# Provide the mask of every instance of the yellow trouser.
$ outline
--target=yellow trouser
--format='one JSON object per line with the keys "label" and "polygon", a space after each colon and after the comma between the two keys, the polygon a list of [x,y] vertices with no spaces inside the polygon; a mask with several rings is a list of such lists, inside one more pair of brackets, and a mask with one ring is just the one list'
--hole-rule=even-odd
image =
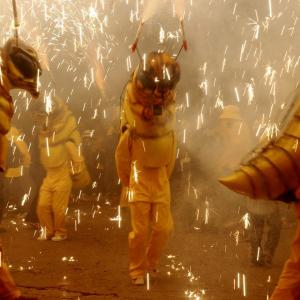
{"label": "yellow trouser", "polygon": [[72,182],[70,177],[67,173],[62,176],[61,177],[62,173],[57,172],[56,174],[48,174],[43,183],[40,190],[37,211],[38,216],[41,226],[46,229],[46,235],[50,237],[54,235],[63,235],[67,232],[65,224],[65,215],[68,204],[72,186]]}
{"label": "yellow trouser", "polygon": [[15,299],[21,295],[20,291],[17,288],[9,272],[8,271],[7,267],[4,263],[0,268],[0,299],[3,300],[11,300]]}
{"label": "yellow trouser", "polygon": [[282,272],[277,286],[274,291],[270,300],[300,300],[300,221],[299,217],[300,209],[300,204],[297,204],[296,207],[298,214],[297,228],[296,235],[291,248],[291,253],[290,257],[285,264],[284,268]]}
{"label": "yellow trouser", "polygon": [[[163,249],[173,227],[173,222],[169,203],[161,203],[139,202],[130,203],[132,230],[129,235],[129,271],[131,278],[135,278],[139,276],[144,276],[147,270],[152,270],[156,268]],[[150,238],[148,240],[150,224],[151,224],[151,229]]]}

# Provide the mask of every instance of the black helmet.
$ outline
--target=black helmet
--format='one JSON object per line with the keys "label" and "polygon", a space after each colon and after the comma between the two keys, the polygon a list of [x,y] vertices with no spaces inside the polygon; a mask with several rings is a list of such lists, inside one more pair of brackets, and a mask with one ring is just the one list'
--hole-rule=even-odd
{"label": "black helmet", "polygon": [[24,42],[20,40],[17,41],[15,38],[11,38],[6,42],[4,46],[1,50],[1,56],[3,64],[2,66],[4,69],[9,80],[14,87],[23,89],[28,91],[34,97],[39,97],[38,84],[38,78],[42,72],[41,66],[38,60],[38,56],[36,51],[32,47],[28,45]]}

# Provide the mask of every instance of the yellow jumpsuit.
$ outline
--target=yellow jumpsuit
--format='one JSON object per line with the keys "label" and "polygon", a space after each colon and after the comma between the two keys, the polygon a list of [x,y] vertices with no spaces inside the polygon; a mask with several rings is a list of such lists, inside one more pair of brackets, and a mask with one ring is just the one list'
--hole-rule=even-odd
{"label": "yellow jumpsuit", "polygon": [[285,264],[279,280],[278,284],[273,293],[270,300],[300,300],[300,201],[295,205],[297,216],[297,226],[296,235],[294,240],[292,244],[290,257]]}
{"label": "yellow jumpsuit", "polygon": [[[157,268],[158,261],[173,226],[173,222],[170,207],[170,189],[169,178],[174,167],[176,147],[174,132],[175,122],[175,90],[170,90],[164,94],[164,99],[160,95],[141,88],[134,72],[132,80],[128,83],[126,88],[121,119],[121,128],[123,133],[120,138],[115,155],[118,174],[123,185],[128,191],[128,199],[131,215],[132,230],[129,235],[129,274],[132,279],[144,276],[147,271],[152,271]],[[159,112],[155,112],[153,104],[160,106]]]}
{"label": "yellow jumpsuit", "polygon": [[70,174],[70,168],[69,163],[67,160],[62,166],[55,168],[51,168],[47,169],[47,174],[40,189],[38,205],[37,210],[38,218],[47,238],[56,235],[65,235],[67,232],[65,224],[65,216],[69,201],[72,186],[72,182]]}
{"label": "yellow jumpsuit", "polygon": [[[1,182],[3,174],[1,172],[5,171],[5,166],[7,154],[7,140],[5,136],[8,132],[10,128],[11,123],[11,119],[13,115],[13,104],[12,99],[9,94],[5,91],[0,84],[0,188],[2,188],[2,182]],[[20,291],[17,288],[8,270],[6,264],[2,260],[3,255],[1,255],[0,276],[0,299],[7,300],[11,300],[15,299],[21,295]],[[0,251],[2,254],[2,249],[0,244]]]}
{"label": "yellow jumpsuit", "polygon": [[83,159],[79,151],[80,137],[79,133],[76,129],[76,121],[69,111],[64,106],[61,112],[62,116],[59,122],[54,122],[52,129],[49,133],[40,132],[40,151],[41,161],[47,173],[40,190],[37,211],[39,220],[46,238],[50,238],[55,235],[60,236],[66,235],[67,231],[65,223],[65,217],[71,191],[72,187],[72,182],[71,175],[72,171],[77,165],[82,163]]}
{"label": "yellow jumpsuit", "polygon": [[[173,133],[171,133],[172,137],[169,141],[171,141],[170,150],[166,155],[168,156],[168,164],[163,165],[165,158],[155,156],[152,150],[146,151],[151,148],[151,143],[148,139],[144,139],[140,137],[132,136],[129,128],[120,138],[116,151],[116,162],[118,173],[123,185],[128,188],[128,196],[131,215],[131,220],[132,230],[129,234],[129,274],[132,279],[139,277],[144,276],[147,271],[155,270],[162,252],[173,226],[172,216],[170,209],[170,192],[169,177],[174,167],[176,146]],[[158,167],[149,167],[150,164],[157,165],[163,164]],[[150,226],[151,231],[149,236]]]}

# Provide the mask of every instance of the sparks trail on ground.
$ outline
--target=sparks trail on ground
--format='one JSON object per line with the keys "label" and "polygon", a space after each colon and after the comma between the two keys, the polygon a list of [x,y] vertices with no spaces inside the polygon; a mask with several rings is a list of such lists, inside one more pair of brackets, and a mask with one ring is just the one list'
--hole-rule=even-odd
{"label": "sparks trail on ground", "polygon": [[167,271],[166,271],[168,276],[182,277],[187,281],[189,285],[188,289],[184,291],[184,295],[187,299],[200,300],[205,300],[205,296],[206,294],[205,289],[201,288],[200,289],[199,283],[200,285],[200,277],[193,274],[191,265],[190,267],[185,266],[183,262],[180,261],[180,258],[175,255],[171,254],[170,254],[166,256],[169,261],[169,263],[165,266],[167,267]]}

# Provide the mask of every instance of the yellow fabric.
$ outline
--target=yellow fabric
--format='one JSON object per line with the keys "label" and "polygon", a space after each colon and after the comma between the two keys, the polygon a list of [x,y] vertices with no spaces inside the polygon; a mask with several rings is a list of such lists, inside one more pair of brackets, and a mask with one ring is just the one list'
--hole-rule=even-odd
{"label": "yellow fabric", "polygon": [[143,106],[138,98],[131,82],[127,86],[124,102],[124,108],[121,119],[122,127],[124,126],[128,127],[131,135],[131,160],[136,161],[139,168],[144,167],[157,168],[169,165],[173,158],[173,150],[175,146],[174,128],[175,120],[175,96],[173,93],[171,98],[162,106],[162,116],[155,116],[150,120],[145,120],[142,115]]}
{"label": "yellow fabric", "polygon": [[296,205],[297,221],[297,228],[296,235],[291,248],[291,253],[290,257],[285,264],[276,288],[275,289],[270,300],[300,300],[300,205],[299,201]]}
{"label": "yellow fabric", "polygon": [[81,154],[80,146],[75,145],[74,142],[67,142],[65,145],[66,148],[71,162],[71,175],[73,186],[72,184],[73,189],[82,189],[89,185],[91,182],[91,177],[88,171],[82,155]]}
{"label": "yellow fabric", "polygon": [[47,175],[40,189],[39,198],[37,209],[37,212],[41,226],[46,229],[46,233],[48,236],[52,236],[56,234],[61,235],[66,234],[65,219],[65,215],[68,204],[72,186],[68,162],[65,162],[65,164],[58,168],[54,168],[48,169]]}
{"label": "yellow fabric", "polygon": [[28,168],[30,166],[31,162],[31,156],[29,152],[29,150],[26,143],[24,141],[20,140],[19,140],[15,142],[15,143],[22,156],[22,164],[23,166]]}
{"label": "yellow fabric", "polygon": [[7,157],[8,153],[8,142],[5,136],[0,134],[0,172],[3,172],[5,170]]}
{"label": "yellow fabric", "polygon": [[67,118],[64,117],[51,127],[51,129],[46,132],[41,132],[39,138],[39,142],[41,161],[43,165],[46,169],[51,168],[55,168],[61,166],[68,158],[68,151],[65,146],[67,142],[71,141],[77,145],[81,144],[80,143],[80,135],[76,128],[76,123],[75,118],[67,112],[66,113]]}
{"label": "yellow fabric", "polygon": [[[13,115],[14,109],[12,101],[6,98],[0,94],[0,172],[3,172],[5,169],[8,147],[8,142],[5,136],[8,132],[10,128],[11,123],[11,119]],[[15,299],[21,295],[21,292],[17,288],[11,276],[5,263],[1,262],[0,271],[0,298],[3,300],[11,300]],[[1,244],[0,246],[0,250],[2,253]]]}
{"label": "yellow fabric", "polygon": [[51,130],[56,133],[52,136],[51,140],[51,144],[54,145],[60,143],[66,139],[68,137],[73,140],[76,144],[79,144],[81,140],[77,130],[76,131],[77,125],[75,118],[72,114],[71,112],[66,109],[65,108],[63,112],[63,116],[59,117],[59,120],[54,120],[52,125],[51,126]]}
{"label": "yellow fabric", "polygon": [[[119,143],[117,147],[115,156],[117,169],[119,177],[123,185],[129,186],[130,173],[132,177],[136,176],[140,179],[142,184],[143,179],[147,172],[151,173],[151,169],[157,169],[161,171],[152,171],[160,173],[157,182],[161,182],[171,175],[175,163],[176,155],[176,143],[174,133],[171,133],[167,136],[154,139],[147,139],[140,137],[132,136],[129,129],[128,130],[120,136]],[[135,167],[133,169],[133,163]]]}
{"label": "yellow fabric", "polygon": [[[173,222],[170,210],[170,206],[169,203],[136,202],[130,204],[132,230],[129,235],[129,271],[131,278],[136,278],[140,276],[144,276],[146,272],[156,269],[158,262],[171,231],[173,227]],[[148,240],[150,227],[151,229],[150,237]]]}
{"label": "yellow fabric", "polygon": [[5,137],[5,136],[8,132],[10,128],[11,123],[11,119],[13,115],[14,109],[12,101],[8,99],[1,94],[1,88],[0,91],[0,172],[4,172],[6,163],[7,155],[7,141]]}
{"label": "yellow fabric", "polygon": [[13,114],[14,109],[13,104],[11,101],[0,94],[0,134],[2,135],[6,135],[8,132],[10,128],[11,123],[11,119]]}
{"label": "yellow fabric", "polygon": [[65,148],[72,163],[71,173],[73,174],[77,174],[81,172],[83,167],[83,164],[84,160],[82,155],[81,154],[80,147],[74,144],[74,142],[66,142],[65,144]]}
{"label": "yellow fabric", "polygon": [[66,106],[60,103],[59,111],[54,119],[51,119],[47,131],[40,131],[39,142],[41,161],[47,173],[40,190],[39,199],[37,210],[38,215],[41,225],[46,228],[46,233],[51,236],[56,234],[61,235],[66,233],[65,222],[65,213],[67,208],[72,187],[72,174],[78,175],[83,171],[84,165],[84,160],[80,151],[80,135],[76,128],[77,126],[75,119]]}
{"label": "yellow fabric", "polygon": [[86,187],[90,184],[92,180],[87,168],[85,164],[83,164],[83,166],[80,173],[79,173],[72,175],[72,185],[73,189],[78,190],[80,190]]}
{"label": "yellow fabric", "polygon": [[[171,174],[175,159],[175,141],[173,144],[174,149],[172,152],[173,155],[167,164],[158,168],[150,168],[143,166],[143,160],[136,154],[140,152],[133,150],[136,144],[133,142],[128,129],[120,138],[116,151],[116,163],[119,176],[124,186],[121,197],[122,203],[124,206],[124,199],[128,199],[131,212],[132,231],[129,235],[129,271],[131,278],[135,278],[139,276],[143,276],[147,270],[151,270],[156,268],[159,258],[166,243],[173,224],[170,209],[170,194],[169,175]],[[149,231],[151,231],[149,240],[148,241]],[[134,160],[132,154],[135,153]]]}
{"label": "yellow fabric", "polygon": [[[64,144],[58,144],[60,145],[53,146],[49,146],[49,148],[47,148],[47,146],[40,148],[40,156],[41,162],[45,169],[52,168],[56,168],[62,165],[68,158],[68,153],[66,149]],[[46,138],[44,139],[48,139],[50,138]]]}
{"label": "yellow fabric", "polygon": [[123,207],[128,207],[129,203],[128,204],[129,188],[125,186],[122,186],[120,198],[120,206]]}
{"label": "yellow fabric", "polygon": [[[175,163],[176,155],[176,145],[174,132],[175,122],[175,93],[171,92],[167,100],[155,99],[154,95],[148,95],[137,90],[133,83],[129,81],[126,90],[121,119],[121,128],[128,128],[120,137],[115,155],[117,171],[123,186],[121,197],[121,205],[125,206],[127,201],[130,207],[131,215],[132,231],[129,235],[129,274],[133,279],[139,276],[144,276],[146,271],[155,269],[173,226],[172,216],[170,210],[170,188],[169,179]],[[153,105],[161,104],[162,114],[146,120],[143,115],[144,108],[153,109]]]}
{"label": "yellow fabric", "polygon": [[132,160],[138,162],[138,166],[143,167],[154,168],[158,168],[170,164],[172,158],[175,141],[173,132],[171,132],[165,136],[154,138],[145,138],[137,136],[133,136],[132,141]]}
{"label": "yellow fabric", "polygon": [[21,165],[20,167],[10,168],[8,168],[5,172],[4,176],[7,178],[17,178],[23,176],[24,170],[24,169]]}
{"label": "yellow fabric", "polygon": [[8,178],[15,178],[23,176],[24,172],[24,167],[28,169],[31,163],[31,156],[27,145],[21,138],[21,134],[15,127],[11,127],[10,131],[9,132],[6,136],[9,142],[15,144],[22,157],[22,161],[20,166],[12,168],[8,168],[5,173],[5,177]]}
{"label": "yellow fabric", "polygon": [[174,129],[175,125],[175,94],[172,94],[172,98],[162,105],[162,114],[159,116],[154,116],[152,120],[148,121],[143,118],[142,114],[144,107],[139,101],[135,100],[137,97],[134,91],[133,85],[130,81],[127,85],[125,95],[122,114],[121,119],[121,129],[125,126],[136,130],[137,134],[143,136],[151,137],[155,137],[162,136],[167,134]]}
{"label": "yellow fabric", "polygon": [[134,202],[164,203],[170,203],[170,188],[168,176],[166,167],[159,168],[149,168],[137,169],[137,176],[133,167],[132,169],[129,187],[129,195],[128,199],[129,203]]}
{"label": "yellow fabric", "polygon": [[132,144],[129,135],[129,131],[127,130],[126,132],[121,135],[119,141],[115,154],[116,166],[119,178],[124,186],[127,187],[129,186],[130,175],[131,169],[131,152],[130,154]]}

